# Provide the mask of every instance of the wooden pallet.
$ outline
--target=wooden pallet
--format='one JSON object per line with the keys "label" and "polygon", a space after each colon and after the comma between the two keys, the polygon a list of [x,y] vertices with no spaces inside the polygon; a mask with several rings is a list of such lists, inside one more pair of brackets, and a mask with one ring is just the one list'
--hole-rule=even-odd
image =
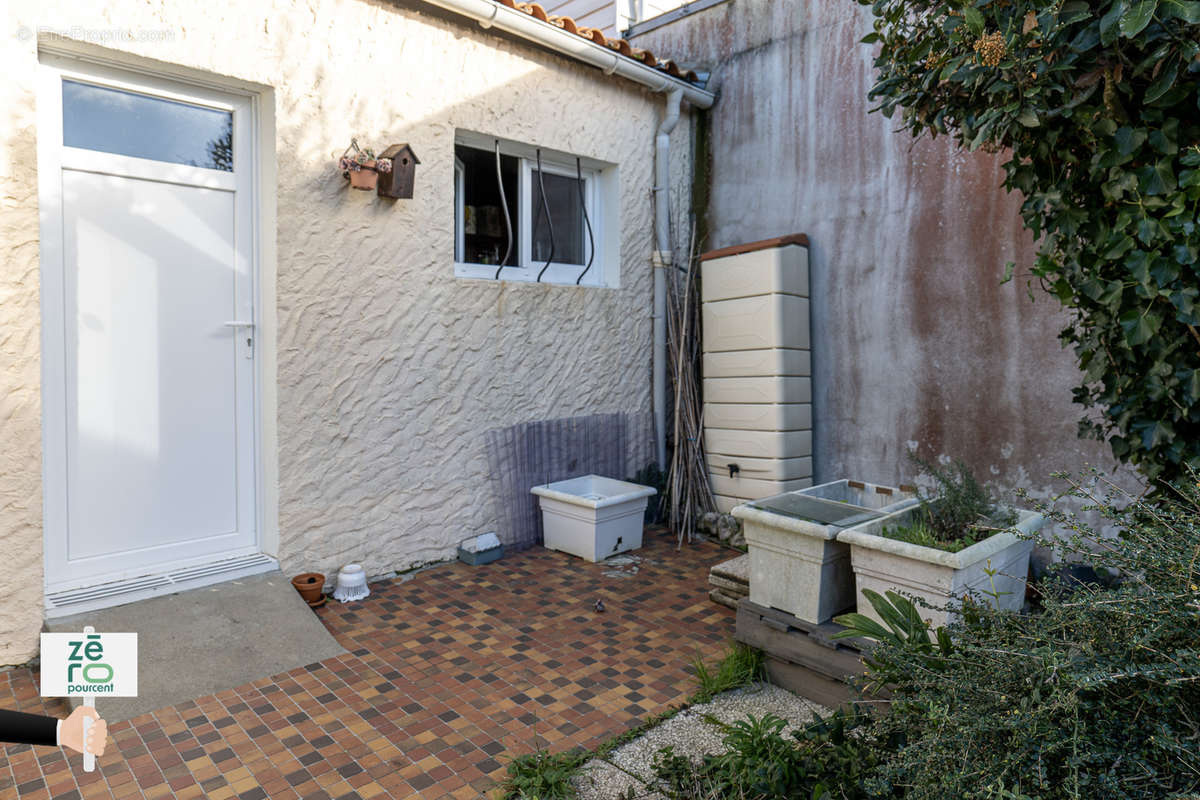
{"label": "wooden pallet", "polygon": [[861,676],[864,671],[862,656],[870,644],[860,639],[831,639],[844,628],[832,622],[820,624],[809,623],[779,610],[758,605],[744,598],[737,607],[735,639],[765,652],[769,680],[778,685],[828,707],[837,707],[854,701],[858,696],[848,683],[851,679]]}

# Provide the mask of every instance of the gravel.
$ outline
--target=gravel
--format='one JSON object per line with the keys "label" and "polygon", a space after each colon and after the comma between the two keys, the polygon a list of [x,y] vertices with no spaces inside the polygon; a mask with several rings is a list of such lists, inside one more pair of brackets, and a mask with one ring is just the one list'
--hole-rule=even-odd
{"label": "gravel", "polygon": [[637,787],[635,794],[639,799],[650,800],[659,796],[644,789],[641,783],[628,773],[648,778],[653,757],[663,747],[672,746],[676,754],[697,758],[706,754],[719,754],[725,750],[720,730],[703,717],[711,716],[725,723],[746,719],[750,715],[760,718],[770,712],[786,720],[789,731],[799,727],[811,719],[814,713],[829,713],[827,709],[771,684],[762,683],[721,694],[708,703],[691,707],[652,729],[610,754],[607,759],[612,764],[596,759],[590,760],[575,780],[581,800],[614,800],[633,787]]}

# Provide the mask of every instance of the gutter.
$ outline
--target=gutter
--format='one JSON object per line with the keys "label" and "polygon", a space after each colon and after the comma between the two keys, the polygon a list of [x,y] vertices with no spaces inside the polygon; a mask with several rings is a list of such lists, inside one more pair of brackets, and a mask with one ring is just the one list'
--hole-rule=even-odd
{"label": "gutter", "polygon": [[655,141],[655,177],[654,194],[655,250],[652,257],[654,276],[653,337],[653,409],[655,424],[656,452],[658,467],[666,472],[666,365],[667,357],[666,334],[666,269],[673,264],[672,245],[669,226],[670,192],[669,160],[670,156],[670,135],[679,121],[682,92],[676,88],[667,94],[664,118],[658,129]]}
{"label": "gutter", "polygon": [[713,93],[620,54],[610,48],[603,46],[518,10],[490,0],[422,0],[426,3],[472,18],[485,28],[494,27],[600,69],[607,75],[614,74],[644,86],[655,92],[666,92],[678,90],[691,105],[704,109],[710,108],[716,99]]}

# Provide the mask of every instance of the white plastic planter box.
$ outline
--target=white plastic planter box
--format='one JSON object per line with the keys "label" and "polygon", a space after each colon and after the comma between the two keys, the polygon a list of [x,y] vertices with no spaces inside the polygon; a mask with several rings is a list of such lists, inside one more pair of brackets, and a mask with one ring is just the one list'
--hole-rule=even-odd
{"label": "white plastic planter box", "polygon": [[[857,586],[857,611],[882,623],[862,592],[866,588],[882,594],[891,590],[907,596],[920,598],[935,608],[917,607],[934,628],[944,626],[953,619],[953,612],[941,609],[960,602],[965,594],[973,592],[1004,609],[1018,610],[1023,606],[1032,542],[1009,531],[1003,531],[958,552],[954,553],[879,536],[884,526],[908,525],[917,509],[910,508],[840,531],[837,540],[850,546],[852,565]],[[1017,509],[1018,519],[1013,528],[1027,534],[1038,531],[1045,520],[1038,512]],[[988,569],[997,571],[993,578],[986,573]]]}
{"label": "white plastic planter box", "polygon": [[744,534],[749,548],[750,599],[754,603],[784,611],[804,621],[821,624],[854,605],[855,589],[848,546],[837,541],[843,528],[885,515],[890,510],[916,502],[911,493],[863,482],[841,480],[737,506],[731,513],[742,521]]}
{"label": "white plastic planter box", "polygon": [[530,490],[538,496],[543,517],[544,547],[569,553],[593,562],[642,546],[643,518],[648,499],[657,493],[654,488],[596,475],[588,475],[535,487]]}

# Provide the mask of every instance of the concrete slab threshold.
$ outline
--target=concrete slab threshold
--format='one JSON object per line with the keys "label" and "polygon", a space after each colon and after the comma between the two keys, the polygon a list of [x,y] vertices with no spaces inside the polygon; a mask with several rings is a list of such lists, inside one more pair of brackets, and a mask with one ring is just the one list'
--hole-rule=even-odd
{"label": "concrete slab threshold", "polygon": [[137,632],[139,649],[138,698],[99,698],[98,710],[109,723],[130,719],[143,713],[202,697],[345,653],[279,570],[210,586],[48,621],[47,629],[53,632],[75,632],[90,624],[99,632]]}

